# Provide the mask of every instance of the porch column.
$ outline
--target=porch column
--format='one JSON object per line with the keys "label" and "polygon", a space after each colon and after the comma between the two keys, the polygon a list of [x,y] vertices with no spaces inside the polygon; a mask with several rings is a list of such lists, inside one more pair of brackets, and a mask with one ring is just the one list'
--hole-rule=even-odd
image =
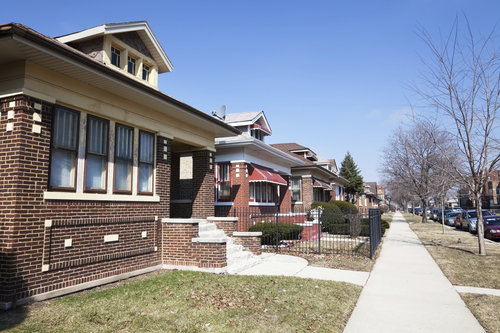
{"label": "porch column", "polygon": [[210,216],[214,216],[214,169],[213,158],[214,160],[213,152],[207,150],[193,151],[193,195],[192,214],[192,218],[205,218]]}

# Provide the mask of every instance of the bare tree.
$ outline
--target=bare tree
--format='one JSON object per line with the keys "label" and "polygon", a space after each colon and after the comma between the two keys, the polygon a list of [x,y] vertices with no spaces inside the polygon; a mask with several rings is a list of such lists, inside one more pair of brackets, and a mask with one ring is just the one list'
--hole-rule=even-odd
{"label": "bare tree", "polygon": [[[435,143],[437,139],[441,145],[446,145],[446,137],[434,127],[430,129],[427,127],[433,125],[423,122],[416,122],[412,127],[406,130],[398,128],[389,140],[388,144],[384,150],[384,159],[386,162],[382,171],[389,179],[393,179],[402,184],[413,194],[419,198],[422,206],[422,222],[427,222],[428,199],[436,193],[435,184],[444,167],[444,162]],[[428,131],[435,133],[435,137],[428,136]]]}
{"label": "bare tree", "polygon": [[[424,98],[427,104],[437,111],[442,123],[453,137],[464,158],[463,164],[450,161],[462,184],[466,185],[473,198],[478,218],[477,222],[479,255],[486,255],[484,239],[484,231],[481,194],[490,173],[499,164],[500,158],[499,128],[496,122],[498,110],[500,106],[500,51],[495,43],[495,31],[483,38],[476,38],[466,18],[465,29],[460,29],[457,18],[448,36],[437,43],[427,31],[422,30],[421,37],[430,49],[432,56],[430,61],[426,63],[427,72],[423,74],[423,84],[415,91]],[[450,157],[445,148],[438,146],[445,157]]]}

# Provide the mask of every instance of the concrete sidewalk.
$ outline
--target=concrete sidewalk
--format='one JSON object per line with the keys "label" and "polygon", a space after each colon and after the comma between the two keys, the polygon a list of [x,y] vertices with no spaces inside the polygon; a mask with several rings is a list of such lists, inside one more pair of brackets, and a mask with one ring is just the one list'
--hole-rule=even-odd
{"label": "concrete sidewalk", "polygon": [[257,275],[280,276],[294,276],[304,278],[311,278],[323,280],[346,282],[364,286],[368,278],[370,273],[366,272],[362,272],[309,266],[307,260],[299,257],[286,255],[281,255],[269,253],[262,253],[262,262],[250,268],[238,273],[240,275]]}
{"label": "concrete sidewalk", "polygon": [[418,238],[413,232],[400,213],[396,213],[390,228],[384,241],[380,255],[363,290],[351,317],[344,331],[348,333],[371,332],[485,332],[462,300],[455,289],[444,275]]}

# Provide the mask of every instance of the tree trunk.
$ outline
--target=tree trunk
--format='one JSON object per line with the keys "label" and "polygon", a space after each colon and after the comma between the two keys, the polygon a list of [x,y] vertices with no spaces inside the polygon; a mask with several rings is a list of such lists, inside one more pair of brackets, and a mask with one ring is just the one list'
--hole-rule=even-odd
{"label": "tree trunk", "polygon": [[484,256],[486,255],[486,251],[484,237],[484,226],[482,212],[482,208],[481,193],[479,192],[475,197],[476,204],[477,220],[477,231],[478,239],[479,255]]}
{"label": "tree trunk", "polygon": [[441,213],[442,229],[442,230],[443,235],[445,231],[444,222],[444,196],[443,194],[441,201]]}
{"label": "tree trunk", "polygon": [[427,200],[422,200],[422,223],[427,223],[427,204],[428,206]]}

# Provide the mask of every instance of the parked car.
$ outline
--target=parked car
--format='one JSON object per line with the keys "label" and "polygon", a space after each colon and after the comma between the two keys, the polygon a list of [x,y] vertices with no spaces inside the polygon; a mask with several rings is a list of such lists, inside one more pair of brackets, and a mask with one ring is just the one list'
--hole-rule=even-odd
{"label": "parked car", "polygon": [[[468,210],[462,213],[463,215],[461,221],[461,229],[466,230],[467,230],[472,233],[476,233],[477,231],[477,214],[476,210]],[[482,210],[482,213],[483,217],[490,216],[492,215],[489,211],[485,210]]]}
{"label": "parked car", "polygon": [[414,214],[417,215],[421,216],[422,214],[422,208],[415,208],[414,210]]}
{"label": "parked car", "polygon": [[456,216],[461,214],[461,211],[449,211],[445,213],[445,217],[444,222],[445,224],[451,226],[455,226],[455,220]]}
{"label": "parked car", "polygon": [[493,216],[488,216],[484,218],[484,237],[492,240],[500,240],[500,215],[491,215]]}

